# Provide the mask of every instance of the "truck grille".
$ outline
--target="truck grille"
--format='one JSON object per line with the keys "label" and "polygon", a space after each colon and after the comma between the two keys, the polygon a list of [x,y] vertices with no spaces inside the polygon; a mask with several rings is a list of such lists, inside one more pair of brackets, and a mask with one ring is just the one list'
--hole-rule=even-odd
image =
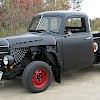
{"label": "truck grille", "polygon": [[4,56],[8,54],[8,46],[0,46],[0,66],[2,63],[2,59],[3,61]]}
{"label": "truck grille", "polygon": [[6,39],[2,39],[1,37],[0,42],[0,65],[1,67],[4,56],[8,54],[9,43],[8,42]]}
{"label": "truck grille", "polygon": [[0,59],[0,66],[2,63],[2,59]]}
{"label": "truck grille", "polygon": [[14,65],[18,64],[19,63],[25,58],[25,54],[27,53],[28,49],[29,48],[23,47],[21,48],[15,48],[10,50],[10,54],[13,58],[14,56]]}

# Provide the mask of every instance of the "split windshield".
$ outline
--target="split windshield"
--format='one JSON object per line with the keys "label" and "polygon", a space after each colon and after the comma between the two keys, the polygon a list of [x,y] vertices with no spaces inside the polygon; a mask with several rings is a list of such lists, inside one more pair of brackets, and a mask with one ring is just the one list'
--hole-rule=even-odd
{"label": "split windshield", "polygon": [[35,31],[44,30],[45,31],[58,33],[60,29],[62,19],[59,17],[51,17],[37,16],[39,17],[34,17],[32,20],[29,30],[30,31]]}

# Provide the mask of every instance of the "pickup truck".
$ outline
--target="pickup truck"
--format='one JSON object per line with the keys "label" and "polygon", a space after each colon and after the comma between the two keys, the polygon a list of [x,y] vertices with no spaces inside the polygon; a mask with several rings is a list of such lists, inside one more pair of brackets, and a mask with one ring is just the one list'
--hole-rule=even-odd
{"label": "pickup truck", "polygon": [[87,15],[81,12],[57,11],[46,11],[48,12],[43,12],[38,14],[33,17],[28,29],[29,30],[25,33],[18,34],[13,36],[3,37],[0,38],[0,79],[13,79],[13,78],[21,76],[22,80],[23,86],[31,92],[36,93],[41,92],[47,89],[49,86],[52,80],[53,75],[56,82],[61,83],[61,73],[88,66],[91,66],[100,62],[100,33],[98,32],[91,32],[90,26],[89,19]]}

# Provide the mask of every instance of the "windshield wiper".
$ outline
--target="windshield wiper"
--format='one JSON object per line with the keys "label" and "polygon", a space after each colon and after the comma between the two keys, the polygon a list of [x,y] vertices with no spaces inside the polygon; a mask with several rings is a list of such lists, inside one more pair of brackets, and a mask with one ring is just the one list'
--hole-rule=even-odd
{"label": "windshield wiper", "polygon": [[41,32],[41,31],[50,32],[48,31],[43,29],[39,29],[41,30],[37,30]]}
{"label": "windshield wiper", "polygon": [[34,30],[30,29],[29,32],[36,32],[40,33],[42,32],[38,30]]}
{"label": "windshield wiper", "polygon": [[59,32],[52,31],[48,31],[53,33],[57,33]]}
{"label": "windshield wiper", "polygon": [[48,31],[43,29],[37,30],[30,30],[32,29],[28,30],[31,32],[36,32],[41,33],[43,31],[49,33],[56,33],[58,32],[52,31]]}
{"label": "windshield wiper", "polygon": [[34,30],[30,29],[29,32],[36,32],[41,33],[42,31],[46,32],[50,32],[49,31],[41,29],[39,30]]}

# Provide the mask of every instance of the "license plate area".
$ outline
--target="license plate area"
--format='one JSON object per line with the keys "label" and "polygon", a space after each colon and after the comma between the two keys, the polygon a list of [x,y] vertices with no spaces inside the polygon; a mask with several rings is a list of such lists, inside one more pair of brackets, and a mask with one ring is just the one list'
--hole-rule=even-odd
{"label": "license plate area", "polygon": [[4,72],[0,71],[0,81],[2,79],[3,73]]}

